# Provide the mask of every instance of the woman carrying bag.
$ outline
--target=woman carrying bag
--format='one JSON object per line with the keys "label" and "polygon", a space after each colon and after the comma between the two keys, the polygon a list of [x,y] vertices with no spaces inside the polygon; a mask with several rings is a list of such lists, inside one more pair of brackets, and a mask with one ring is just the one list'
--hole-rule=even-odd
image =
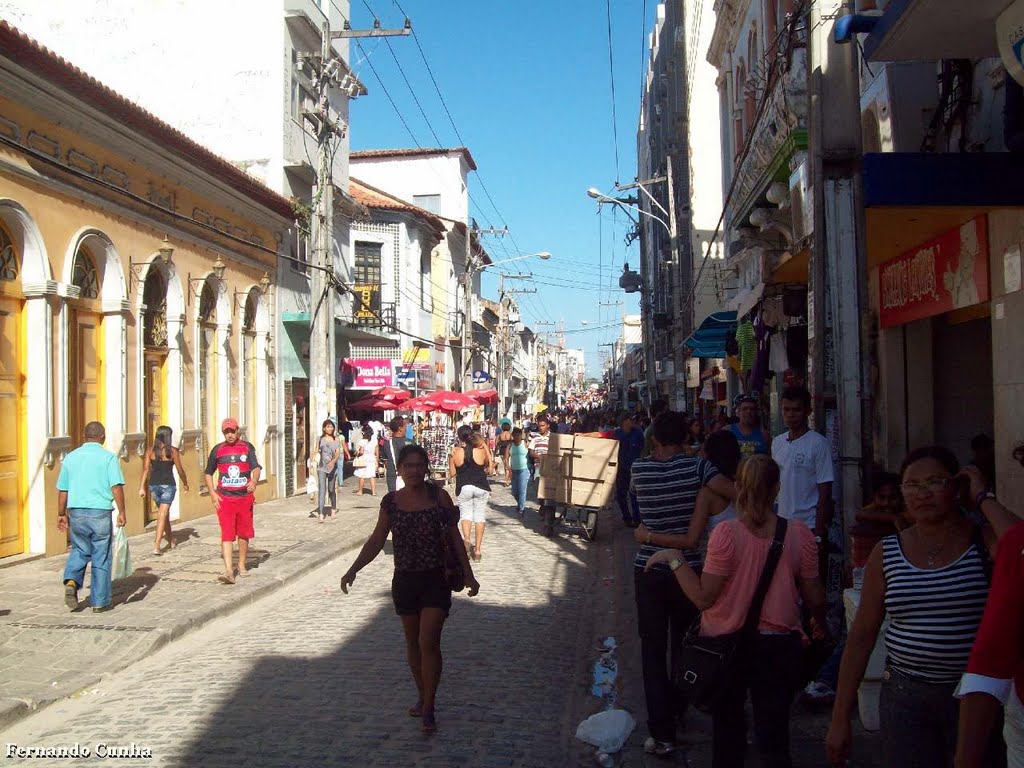
{"label": "woman carrying bag", "polygon": [[[749,690],[755,723],[755,746],[765,767],[784,768],[791,766],[789,729],[791,703],[799,687],[801,648],[801,598],[812,614],[815,635],[824,634],[824,590],[818,578],[817,549],[813,534],[802,522],[781,520],[772,509],[779,488],[780,468],[769,456],[759,455],[747,459],[740,467],[736,503],[738,519],[725,521],[715,528],[709,540],[703,573],[699,577],[686,562],[680,550],[661,550],[651,556],[646,567],[668,562],[685,594],[702,612],[698,632],[685,641],[678,683],[698,700],[692,703],[713,713],[713,768],[738,768],[744,765],[747,740],[744,707]],[[699,652],[702,646],[721,654],[719,662],[709,665],[705,661],[713,655]]]}

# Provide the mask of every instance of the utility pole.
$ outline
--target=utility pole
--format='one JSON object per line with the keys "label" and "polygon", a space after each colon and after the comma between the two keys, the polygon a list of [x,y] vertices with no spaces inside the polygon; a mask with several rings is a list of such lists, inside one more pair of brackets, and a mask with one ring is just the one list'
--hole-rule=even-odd
{"label": "utility pole", "polygon": [[346,125],[334,120],[331,114],[329,96],[331,88],[336,86],[335,77],[341,63],[334,57],[329,22],[322,24],[322,42],[319,60],[311,61],[315,69],[316,112],[306,112],[304,116],[315,126],[318,162],[313,214],[314,256],[310,278],[311,286],[309,423],[319,424],[336,411],[336,397],[334,297],[335,277],[331,245],[333,230],[333,146],[345,137]]}
{"label": "utility pole", "polygon": [[504,278],[515,279],[527,279],[533,276],[526,274],[513,274],[499,273],[499,319],[497,332],[496,369],[496,388],[499,394],[499,407],[500,415],[507,413],[506,399],[511,378],[506,371],[506,363],[509,356],[505,353],[512,347],[505,301],[506,295],[536,293],[536,289],[519,289],[506,292],[504,286]]}
{"label": "utility pole", "polygon": [[335,351],[335,291],[338,284],[333,257],[333,159],[338,143],[345,139],[348,124],[331,113],[330,97],[332,90],[346,91],[350,97],[365,91],[349,71],[347,64],[333,53],[333,39],[357,37],[378,37],[411,34],[411,25],[407,18],[405,28],[396,30],[382,30],[377,20],[372,31],[351,30],[347,22],[344,30],[331,32],[329,20],[321,25],[321,48],[319,56],[301,55],[298,62],[299,67],[311,67],[314,73],[312,80],[316,98],[315,110],[304,110],[303,117],[313,126],[317,143],[317,163],[312,220],[314,250],[310,273],[311,306],[310,325],[310,360],[309,423],[319,425],[337,410]]}
{"label": "utility pole", "polygon": [[473,280],[475,273],[487,265],[477,265],[475,261],[472,244],[474,235],[478,236],[482,234],[501,235],[507,234],[507,229],[478,229],[467,215],[466,230],[465,261],[463,306],[462,360],[463,374],[460,378],[462,391],[469,391],[472,387],[472,313],[473,305],[472,296]]}
{"label": "utility pole", "polygon": [[[811,270],[812,356],[811,388],[815,399],[815,426],[820,432],[833,431],[841,460],[833,492],[844,525],[839,544],[846,551],[849,540],[849,530],[861,505],[862,480],[871,452],[871,405],[863,394],[870,391],[863,358],[864,311],[867,302],[864,210],[862,204],[860,102],[857,47],[836,43],[833,36],[834,18],[843,11],[841,2],[835,1],[810,4],[808,51],[810,109],[809,142],[814,211]],[[829,565],[829,603],[834,603],[843,562],[832,556]],[[838,625],[839,610],[829,616],[832,627]]]}

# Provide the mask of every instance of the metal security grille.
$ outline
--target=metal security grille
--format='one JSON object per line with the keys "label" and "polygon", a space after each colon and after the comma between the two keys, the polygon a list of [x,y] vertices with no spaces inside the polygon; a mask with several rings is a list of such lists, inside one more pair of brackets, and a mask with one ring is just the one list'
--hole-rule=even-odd
{"label": "metal security grille", "polygon": [[357,345],[353,344],[351,350],[351,357],[361,359],[382,359],[401,360],[401,349],[396,345],[391,345],[387,346],[381,345]]}

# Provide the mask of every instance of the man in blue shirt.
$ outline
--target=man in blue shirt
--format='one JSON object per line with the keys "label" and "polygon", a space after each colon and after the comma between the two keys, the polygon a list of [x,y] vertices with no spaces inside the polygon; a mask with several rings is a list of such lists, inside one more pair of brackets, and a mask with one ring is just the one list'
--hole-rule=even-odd
{"label": "man in blue shirt", "polygon": [[83,586],[86,566],[92,562],[90,600],[94,613],[111,609],[111,570],[113,530],[111,512],[115,505],[118,511],[117,527],[126,525],[124,480],[117,456],[101,447],[105,439],[105,427],[100,422],[89,422],[84,429],[84,443],[65,457],[57,480],[58,498],[58,530],[65,533],[70,525],[72,549],[64,571],[65,603],[70,610],[78,608],[78,590]]}
{"label": "man in blue shirt", "polygon": [[630,491],[631,466],[642,454],[645,443],[644,432],[636,427],[633,414],[624,411],[619,418],[619,426],[614,432],[614,438],[619,441],[617,484],[616,482],[617,500],[623,521],[628,527],[636,528],[640,521],[635,494]]}

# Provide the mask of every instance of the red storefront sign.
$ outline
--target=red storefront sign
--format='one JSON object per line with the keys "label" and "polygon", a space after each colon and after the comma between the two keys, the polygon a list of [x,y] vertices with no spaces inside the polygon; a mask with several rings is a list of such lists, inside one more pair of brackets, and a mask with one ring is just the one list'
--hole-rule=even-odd
{"label": "red storefront sign", "polygon": [[382,387],[395,385],[394,376],[394,362],[389,359],[346,359],[345,363],[356,369],[352,389],[376,389]]}
{"label": "red storefront sign", "polygon": [[983,214],[923,244],[882,265],[879,269],[880,291],[880,322],[884,329],[989,301],[989,259],[986,220]]}

